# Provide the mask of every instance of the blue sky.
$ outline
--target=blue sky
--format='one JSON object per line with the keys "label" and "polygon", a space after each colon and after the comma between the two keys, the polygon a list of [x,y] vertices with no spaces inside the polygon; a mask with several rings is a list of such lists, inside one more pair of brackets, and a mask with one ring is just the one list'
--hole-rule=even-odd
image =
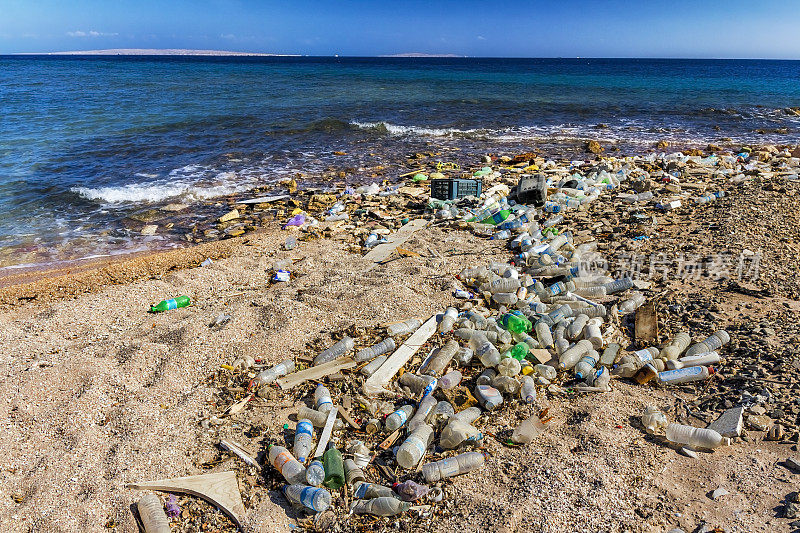
{"label": "blue sky", "polygon": [[412,52],[504,57],[716,57],[800,59],[800,1],[678,0],[667,2],[649,0],[457,1],[420,1],[226,0],[104,0],[0,0],[0,53],[37,52],[115,48],[182,48],[318,55],[375,55]]}

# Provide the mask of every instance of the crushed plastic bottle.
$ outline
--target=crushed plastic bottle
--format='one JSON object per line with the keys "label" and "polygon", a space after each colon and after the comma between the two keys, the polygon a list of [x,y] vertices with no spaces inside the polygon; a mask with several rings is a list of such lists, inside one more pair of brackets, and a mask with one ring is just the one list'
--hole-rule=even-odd
{"label": "crushed plastic bottle", "polygon": [[483,466],[485,462],[485,455],[479,452],[467,452],[456,456],[425,464],[422,469],[423,475],[427,483],[432,483],[455,476],[464,474],[477,469]]}
{"label": "crushed plastic bottle", "polygon": [[354,502],[351,508],[352,512],[356,514],[369,514],[375,516],[382,516],[386,517],[400,515],[411,506],[411,502],[404,502],[395,497],[378,497],[367,500],[358,500]]}
{"label": "crushed plastic bottle", "polygon": [[532,404],[536,399],[536,390],[535,383],[532,377],[526,375],[522,378],[521,382],[520,393],[521,398],[525,403]]}
{"label": "crushed plastic bottle", "polygon": [[379,356],[389,352],[395,350],[396,346],[395,340],[389,337],[374,345],[366,348],[365,348],[357,352],[354,358],[357,362],[369,361]]}
{"label": "crushed plastic bottle", "polygon": [[546,423],[536,414],[534,414],[519,424],[514,430],[511,437],[512,442],[519,444],[527,444],[531,442],[542,433],[546,430]]}
{"label": "crushed plastic bottle", "polygon": [[663,430],[668,426],[668,421],[665,415],[655,406],[647,406],[643,413],[641,421],[647,433],[654,434]]}
{"label": "crushed plastic bottle", "polygon": [[387,331],[388,335],[393,337],[396,336],[411,333],[417,329],[422,325],[422,321],[417,318],[413,318],[399,323],[392,324],[387,327]]}
{"label": "crushed plastic bottle", "polygon": [[315,366],[329,362],[342,356],[353,349],[354,345],[354,340],[349,337],[345,337],[326,350],[322,352],[314,359],[313,364]]}
{"label": "crushed plastic bottle", "polygon": [[331,501],[331,495],[326,489],[300,484],[292,484],[284,487],[283,491],[287,499],[294,505],[301,505],[307,509],[316,512],[322,512],[329,508]]}
{"label": "crushed plastic bottle", "polygon": [[684,355],[691,356],[701,353],[705,353],[717,350],[731,341],[730,336],[725,330],[718,330],[704,340],[689,347]]}
{"label": "crushed plastic bottle", "polygon": [[390,488],[382,485],[364,482],[354,484],[354,497],[361,499],[372,499],[382,497],[396,497],[395,492]]}
{"label": "crushed plastic bottle", "polygon": [[409,430],[412,431],[418,426],[425,423],[430,416],[437,403],[437,401],[433,395],[427,395],[421,401],[414,415],[408,423]]}
{"label": "crushed plastic bottle", "polygon": [[459,345],[457,341],[451,339],[443,346],[439,349],[424,368],[424,373],[437,377],[441,375],[455,356],[459,348]]}
{"label": "crushed plastic bottle", "polygon": [[482,433],[476,428],[469,423],[457,418],[453,417],[443,429],[440,436],[439,445],[445,449],[454,449],[466,441],[470,440],[477,443],[483,439]]}
{"label": "crushed plastic bottle", "polygon": [[443,376],[439,379],[439,388],[446,390],[453,388],[459,385],[463,377],[461,372],[457,370],[454,370],[449,372]]}
{"label": "crushed plastic bottle", "polygon": [[353,487],[356,483],[363,482],[366,480],[364,473],[361,468],[356,464],[354,460],[349,458],[344,461],[344,468],[346,481],[348,486]]}
{"label": "crushed plastic bottle", "polygon": [[452,331],[454,323],[458,317],[458,310],[453,307],[448,307],[445,311],[439,324],[438,331],[443,334],[448,333]]}
{"label": "crushed plastic bottle", "polygon": [[410,502],[415,501],[425,496],[430,492],[430,488],[425,485],[419,484],[412,480],[408,480],[401,483],[396,483],[392,486],[402,501]]}
{"label": "crushed plastic bottle", "polygon": [[661,352],[662,359],[671,360],[675,360],[679,358],[681,354],[685,351],[691,342],[691,338],[689,334],[685,332],[679,332]]}

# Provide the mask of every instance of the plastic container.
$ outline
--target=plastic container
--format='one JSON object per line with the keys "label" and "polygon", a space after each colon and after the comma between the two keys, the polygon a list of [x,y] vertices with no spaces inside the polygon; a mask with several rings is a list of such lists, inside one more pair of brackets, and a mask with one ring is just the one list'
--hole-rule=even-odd
{"label": "plastic container", "polygon": [[396,346],[395,340],[389,337],[374,345],[363,349],[357,352],[354,358],[357,362],[369,361],[379,356],[389,352],[395,350]]}
{"label": "plastic container", "polygon": [[645,296],[641,293],[635,293],[629,298],[620,303],[617,308],[620,315],[623,315],[631,313],[640,307],[644,304],[646,300]]}
{"label": "plastic container", "polygon": [[345,337],[326,350],[320,353],[313,361],[314,366],[326,363],[342,356],[353,349],[354,345],[354,340],[349,337]]}
{"label": "plastic container", "polygon": [[698,428],[691,426],[673,423],[666,427],[666,437],[670,442],[687,446],[694,448],[711,449],[718,447],[726,443],[725,439],[716,431],[708,428]]}
{"label": "plastic container", "polygon": [[527,444],[531,442],[546,429],[545,423],[541,420],[537,414],[534,414],[519,424],[514,430],[511,437],[512,442],[519,444]]}
{"label": "plastic container", "polygon": [[641,421],[647,433],[654,434],[664,429],[669,425],[666,417],[656,406],[647,406],[643,413]]}
{"label": "plastic container", "polygon": [[424,373],[434,376],[440,376],[448,366],[460,347],[457,341],[451,339],[435,353],[426,366],[425,365]]}
{"label": "plastic container", "polygon": [[485,409],[490,411],[502,404],[503,400],[501,393],[493,387],[488,385],[477,385],[474,390],[474,396]]}
{"label": "plastic container", "polygon": [[274,445],[269,448],[268,455],[269,461],[281,474],[290,484],[303,484],[305,481],[305,469],[300,462],[298,462],[289,450],[284,447]]}
{"label": "plastic container", "polygon": [[526,403],[531,404],[536,400],[536,389],[534,379],[530,376],[524,376],[521,381],[520,394],[521,399]]}
{"label": "plastic container", "polygon": [[520,382],[513,377],[502,375],[497,375],[492,381],[491,386],[498,390],[501,394],[516,395],[520,388]]}
{"label": "plastic container", "polygon": [[319,460],[314,460],[307,469],[305,474],[306,482],[309,485],[317,487],[321,486],[324,481],[325,473],[323,463]]}
{"label": "plastic container", "polygon": [[443,376],[439,379],[439,388],[446,390],[456,387],[461,381],[463,377],[461,372],[457,370],[454,370],[449,372]]}
{"label": "plastic container", "polygon": [[606,293],[609,295],[627,290],[633,287],[633,282],[631,278],[626,277],[610,282],[605,285],[606,289]]}
{"label": "plastic container", "polygon": [[500,361],[501,355],[495,346],[483,335],[475,335],[470,340],[470,347],[478,357],[483,365],[487,367],[495,367]]}
{"label": "plastic container", "polygon": [[684,357],[676,361],[671,360],[667,361],[666,366],[667,370],[672,370],[695,366],[705,366],[719,363],[721,360],[720,356],[718,352],[709,352],[707,353]]}
{"label": "plastic container", "polygon": [[382,485],[364,482],[354,484],[354,497],[362,499],[372,499],[382,497],[396,497],[394,491],[390,488]]}
{"label": "plastic container", "polygon": [[508,357],[501,360],[497,367],[498,373],[503,376],[507,376],[512,377],[518,375],[521,371],[521,366],[520,361],[512,357]]}
{"label": "plastic container", "polygon": [[329,390],[321,383],[319,383],[316,388],[314,394],[316,410],[326,414],[333,408],[333,404]]}
{"label": "plastic container", "polygon": [[481,415],[481,411],[479,407],[474,406],[463,410],[457,413],[455,413],[450,417],[460,420],[469,424],[473,424]]}
{"label": "plastic container", "polygon": [[604,341],[601,328],[602,324],[601,320],[597,318],[591,318],[584,329],[584,338],[592,343],[593,348],[596,350],[600,349],[603,345]]}
{"label": "plastic container", "polygon": [[454,359],[462,366],[467,366],[471,361],[474,356],[474,352],[471,348],[465,347],[460,347]]}
{"label": "plastic container", "polygon": [[573,340],[577,340],[582,336],[584,329],[589,321],[590,320],[588,316],[584,314],[578,314],[573,321],[566,329],[566,335],[568,339]]}
{"label": "plastic container", "polygon": [[457,418],[452,418],[441,432],[439,444],[443,449],[454,449],[466,441],[470,440],[474,442],[478,442],[483,439],[482,433],[476,428],[469,423]]}
{"label": "plastic container", "polygon": [[437,403],[437,401],[433,395],[427,395],[421,401],[414,415],[408,423],[409,430],[413,431],[418,426],[425,423],[431,414]]}
{"label": "plastic container", "polygon": [[570,369],[574,367],[583,356],[593,349],[593,344],[589,341],[584,339],[584,340],[579,341],[574,345],[562,353],[559,359],[559,367],[562,369]]}
{"label": "plastic container", "polygon": [[362,374],[368,377],[374,374],[388,358],[388,355],[382,355],[377,357],[371,361],[360,370]]}
{"label": "plastic container", "polygon": [[575,372],[575,377],[578,379],[584,379],[593,374],[593,372],[599,358],[599,354],[593,349],[581,358],[574,368]]}
{"label": "plastic container", "polygon": [[555,345],[552,332],[550,328],[547,324],[542,321],[537,321],[534,327],[536,334],[537,340],[540,346],[546,349],[552,349]]}
{"label": "plastic container", "polygon": [[700,342],[689,347],[685,355],[688,356],[692,356],[701,353],[705,353],[717,350],[726,344],[730,342],[730,335],[724,330],[718,330],[707,338]]}
{"label": "plastic container", "polygon": [[447,401],[439,401],[434,408],[433,412],[431,414],[431,422],[433,425],[438,427],[441,423],[450,419],[455,413],[453,406]]}
{"label": "plastic container", "polygon": [[425,464],[422,469],[423,475],[427,483],[432,483],[455,476],[464,474],[482,467],[485,462],[485,455],[479,452],[467,452],[462,454],[435,462]]}
{"label": "plastic container", "polygon": [[453,307],[448,307],[445,311],[439,324],[438,329],[439,333],[449,333],[453,328],[454,323],[458,317],[458,310]]}
{"label": "plastic container", "polygon": [[186,296],[181,296],[167,300],[163,300],[157,304],[151,306],[149,312],[152,313],[164,312],[169,310],[173,310],[191,305],[190,297]]}
{"label": "plastic container", "polygon": [[398,449],[396,457],[397,463],[402,467],[408,469],[415,467],[422,458],[432,438],[433,430],[428,424],[420,424],[412,431]]}
{"label": "plastic container", "polygon": [[[299,420],[306,419],[310,420],[313,426],[319,428],[323,428],[327,420],[327,414],[310,408],[304,405],[300,405],[297,416]],[[338,418],[334,424],[334,429],[341,429],[343,422]]]}
{"label": "plastic container", "polygon": [[331,501],[331,495],[326,489],[300,484],[292,484],[284,487],[283,491],[287,499],[294,505],[301,505],[307,509],[316,512],[322,512],[329,508]]}
{"label": "plastic container", "polygon": [[412,480],[408,480],[401,483],[395,483],[393,487],[399,497],[403,501],[410,502],[415,501],[427,495],[430,491],[429,487],[417,483]]}
{"label": "plastic container", "polygon": [[411,506],[411,502],[404,502],[395,497],[379,497],[366,500],[364,499],[355,501],[351,509],[354,514],[369,514],[375,516],[382,516],[386,517],[400,515]]}
{"label": "plastic container", "polygon": [[421,320],[417,318],[413,318],[399,323],[392,324],[387,327],[387,333],[393,337],[399,335],[404,335],[412,332],[419,328],[422,324]]}
{"label": "plastic container", "polygon": [[309,419],[302,419],[298,421],[295,432],[294,445],[294,455],[301,464],[305,463],[311,450],[313,435],[313,425]]}
{"label": "plastic container", "polygon": [[404,405],[388,416],[385,421],[385,427],[387,432],[392,432],[406,424],[406,423],[414,412],[414,407],[410,405]]}
{"label": "plastic container", "polygon": [[685,332],[679,332],[661,352],[661,358],[668,360],[677,360],[683,352],[684,352],[691,342],[691,338],[689,334]]}
{"label": "plastic container", "polygon": [[361,468],[356,464],[354,460],[349,458],[344,461],[344,468],[346,481],[349,487],[353,487],[356,483],[365,481],[365,477],[364,473]]}
{"label": "plastic container", "polygon": [[665,385],[676,384],[705,380],[715,373],[713,367],[697,366],[691,366],[689,367],[666,371],[658,373],[658,379],[660,383]]}
{"label": "plastic container", "polygon": [[290,359],[282,362],[270,368],[259,373],[252,381],[252,386],[260,387],[272,384],[274,382],[280,377],[288,374],[294,372],[295,368],[294,361]]}

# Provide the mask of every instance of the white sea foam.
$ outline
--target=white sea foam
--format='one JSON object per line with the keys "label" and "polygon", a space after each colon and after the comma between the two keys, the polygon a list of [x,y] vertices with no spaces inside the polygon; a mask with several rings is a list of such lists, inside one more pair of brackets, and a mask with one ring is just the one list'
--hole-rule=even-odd
{"label": "white sea foam", "polygon": [[417,126],[407,126],[397,125],[386,122],[367,122],[351,121],[350,124],[362,129],[372,129],[383,128],[391,135],[416,135],[441,137],[476,134],[487,130],[470,129],[466,130],[455,128],[432,128]]}

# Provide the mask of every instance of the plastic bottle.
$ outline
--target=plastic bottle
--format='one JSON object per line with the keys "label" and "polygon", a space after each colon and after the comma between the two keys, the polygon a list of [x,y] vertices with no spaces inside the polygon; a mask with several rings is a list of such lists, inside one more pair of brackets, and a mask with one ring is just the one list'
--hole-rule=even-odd
{"label": "plastic bottle", "polygon": [[684,383],[688,382],[705,380],[715,373],[713,367],[699,366],[691,366],[689,367],[666,371],[657,373],[659,382],[665,385]]}
{"label": "plastic bottle", "polygon": [[501,360],[499,364],[497,365],[497,369],[500,375],[512,377],[518,375],[521,371],[521,366],[519,360],[511,357],[506,358]]}
{"label": "plastic bottle", "polygon": [[331,495],[326,489],[300,484],[292,484],[284,487],[283,491],[287,499],[294,505],[300,505],[314,512],[323,512],[331,505]]}
{"label": "plastic bottle", "polygon": [[422,471],[426,482],[431,483],[435,482],[458,475],[464,474],[477,469],[483,466],[485,462],[485,455],[479,452],[467,452],[462,454],[435,462],[424,464]]}
{"label": "plastic bottle", "polygon": [[395,483],[393,487],[402,501],[410,502],[415,501],[427,495],[430,491],[429,487],[417,483],[412,480],[408,480],[401,483]]}
{"label": "plastic bottle", "polygon": [[164,510],[163,504],[158,496],[154,494],[145,494],[137,503],[137,509],[143,525],[147,533],[170,533],[170,527],[169,520]]}
{"label": "plastic bottle", "polygon": [[498,407],[503,401],[501,393],[493,387],[488,385],[477,385],[474,390],[474,396],[481,404],[485,409],[490,411]]}
{"label": "plastic bottle", "polygon": [[592,374],[600,355],[593,349],[583,356],[575,366],[575,377],[578,379],[584,379]]}
{"label": "plastic bottle", "polygon": [[434,383],[438,384],[438,380],[432,376],[420,376],[410,372],[406,372],[399,378],[399,383],[409,388],[415,395],[421,395]]}
{"label": "plastic bottle", "polygon": [[419,328],[422,324],[421,320],[417,318],[414,318],[398,323],[393,324],[387,327],[387,332],[390,336],[394,337],[394,336],[407,334],[412,332]]}
{"label": "plastic bottle", "polygon": [[654,434],[658,431],[665,429],[668,425],[667,417],[655,406],[647,406],[643,413],[641,421],[647,433]]}
{"label": "plastic bottle", "polygon": [[325,472],[325,479],[323,484],[327,487],[335,490],[343,486],[346,480],[344,470],[343,459],[340,451],[334,447],[330,447],[322,456],[322,460]]}
{"label": "plastic bottle", "polygon": [[409,430],[412,431],[418,426],[425,423],[431,414],[437,403],[437,401],[433,395],[427,395],[421,401],[414,415],[408,423]]}
{"label": "plastic bottle", "polygon": [[309,466],[306,471],[305,477],[306,481],[309,485],[317,487],[321,486],[324,481],[325,473],[323,463],[319,460],[314,460]]}
{"label": "plastic bottle", "polygon": [[377,497],[379,498],[357,500],[353,505],[351,509],[354,514],[369,514],[375,516],[395,516],[401,514],[411,506],[411,502],[404,502],[395,497]]}
{"label": "plastic bottle", "polygon": [[439,401],[436,405],[431,415],[431,422],[433,426],[438,427],[441,423],[450,419],[455,413],[453,406],[447,401]]}
{"label": "plastic bottle", "polygon": [[189,306],[191,303],[189,296],[179,296],[179,297],[162,301],[157,304],[151,306],[149,312],[154,313],[163,312]]}
{"label": "plastic bottle", "polygon": [[527,375],[522,378],[521,382],[520,393],[521,398],[524,402],[529,404],[533,403],[536,399],[536,389],[534,379],[530,376]]}
{"label": "plastic bottle", "polygon": [[606,289],[606,293],[609,295],[627,290],[633,287],[633,282],[631,278],[626,277],[610,282],[605,285]]}
{"label": "plastic bottle", "polygon": [[[305,419],[310,420],[313,426],[319,428],[323,428],[327,420],[327,414],[310,408],[304,405],[300,405],[298,408],[298,420]],[[340,429],[342,426],[342,421],[338,418],[334,424],[334,429]]]}
{"label": "plastic bottle", "polygon": [[491,368],[487,368],[477,377],[476,382],[477,385],[489,385],[494,378],[497,374],[496,370]]}
{"label": "plastic bottle", "polygon": [[480,442],[483,438],[482,433],[476,428],[470,424],[457,418],[452,418],[441,432],[439,443],[442,448],[447,449],[453,449],[468,440],[475,442]]}
{"label": "plastic bottle", "polygon": [[457,341],[451,339],[443,346],[439,350],[430,360],[426,366],[424,372],[429,375],[438,376],[442,375],[442,374],[456,354],[459,348],[459,345]]}
{"label": "plastic bottle", "polygon": [[654,347],[650,347],[645,349],[639,350],[620,359],[618,366],[612,371],[612,374],[624,377],[632,377],[639,369],[659,355],[658,349]]}
{"label": "plastic bottle", "polygon": [[595,350],[597,350],[603,346],[604,342],[601,329],[602,321],[596,317],[589,320],[584,329],[584,338],[590,341]]}
{"label": "plastic bottle", "polygon": [[701,353],[705,353],[717,350],[730,341],[730,335],[724,330],[718,330],[706,339],[689,347],[685,355],[688,356],[692,356]]}
{"label": "plastic bottle", "polygon": [[458,317],[458,310],[453,307],[448,307],[445,311],[439,324],[438,331],[443,334],[448,333],[453,330],[453,325]]}
{"label": "plastic bottle", "polygon": [[302,419],[298,421],[295,432],[294,445],[294,454],[297,458],[298,462],[302,464],[306,461],[311,450],[313,435],[313,426],[310,420],[306,419]]}
{"label": "plastic bottle", "polygon": [[274,382],[280,377],[288,374],[294,372],[295,368],[294,361],[290,359],[282,362],[270,368],[259,373],[252,381],[252,386],[260,387],[268,385]]}
{"label": "plastic bottle", "polygon": [[413,468],[421,459],[431,441],[433,430],[428,424],[420,424],[412,431],[398,449],[396,459],[398,464],[402,467],[408,469]]}
{"label": "plastic bottle", "polygon": [[536,334],[538,342],[543,348],[548,349],[552,349],[554,346],[554,342],[552,332],[547,324],[541,321],[537,321],[534,327]]}
{"label": "plastic bottle", "polygon": [[635,293],[629,298],[620,303],[617,308],[620,315],[631,313],[640,307],[644,304],[646,300],[645,296],[641,293]]}
{"label": "plastic bottle", "polygon": [[483,365],[487,367],[495,367],[499,362],[501,357],[499,352],[494,345],[487,340],[485,336],[477,335],[470,338],[470,346],[474,352],[478,357]]}
{"label": "plastic bottle", "polygon": [[674,423],[667,425],[666,433],[666,437],[670,442],[687,446],[694,448],[712,449],[720,446],[726,442],[721,435],[714,430],[706,428],[698,428],[691,426]]}
{"label": "plastic bottle", "polygon": [[603,352],[600,359],[600,365],[608,367],[611,367],[614,363],[621,348],[620,344],[616,343],[610,343]]}
{"label": "plastic bottle", "polygon": [[268,455],[269,461],[281,474],[290,484],[303,484],[305,481],[305,468],[295,458],[287,448],[274,445],[269,448]]}
{"label": "plastic bottle", "polygon": [[584,314],[578,314],[573,321],[566,329],[566,334],[567,338],[571,340],[575,340],[579,339],[582,335],[585,327],[590,320],[588,316]]}
{"label": "plastic bottle", "polygon": [[584,339],[584,340],[579,341],[574,345],[562,353],[559,359],[559,368],[564,369],[570,369],[574,367],[582,357],[588,353],[593,347],[590,341]]}
{"label": "plastic bottle", "polygon": [[668,360],[676,360],[686,349],[691,342],[691,338],[689,334],[685,332],[679,332],[661,352],[661,358]]}
{"label": "plastic bottle", "polygon": [[451,417],[462,421],[469,424],[473,424],[481,415],[481,411],[479,407],[474,406],[463,410],[457,413],[454,413]]}
{"label": "plastic bottle", "polygon": [[461,372],[457,370],[454,370],[449,372],[439,379],[439,388],[446,390],[456,387],[461,381],[463,377]]}
{"label": "plastic bottle", "polygon": [[388,358],[388,355],[382,355],[377,357],[370,362],[361,369],[362,374],[368,377],[375,373]]}
{"label": "plastic bottle", "polygon": [[498,390],[501,394],[516,395],[520,388],[520,382],[516,379],[514,377],[501,375],[497,375],[492,381],[491,386]]}
{"label": "plastic bottle", "polygon": [[330,393],[328,389],[321,383],[319,383],[316,388],[314,393],[315,403],[315,408],[319,411],[327,414],[333,407]]}
{"label": "plastic bottle", "polygon": [[718,352],[707,352],[709,353],[699,354],[691,356],[687,356],[675,361],[671,360],[667,361],[666,366],[667,370],[672,370],[695,366],[705,366],[719,363],[721,359]]}
{"label": "plastic bottle", "polygon": [[354,345],[354,340],[349,337],[345,337],[326,350],[322,352],[314,359],[313,364],[314,366],[326,363],[342,356],[353,349]]}
{"label": "plastic bottle", "polygon": [[534,370],[541,376],[546,379],[551,381],[557,378],[557,371],[553,366],[542,364],[538,364],[534,366]]}
{"label": "plastic bottle", "polygon": [[357,483],[365,481],[365,477],[364,473],[361,468],[357,465],[353,459],[346,459],[344,462],[344,468],[346,481],[349,487],[353,487]]}
{"label": "plastic bottle", "polygon": [[396,497],[394,491],[390,488],[382,485],[364,482],[355,483],[354,492],[354,497],[362,499],[372,499],[382,497]]}
{"label": "plastic bottle", "polygon": [[514,430],[511,437],[512,442],[519,444],[527,444],[531,442],[546,429],[546,424],[541,420],[537,414],[534,414],[519,424]]}
{"label": "plastic bottle", "polygon": [[501,305],[509,306],[513,305],[517,303],[519,299],[515,293],[509,293],[499,292],[493,294],[491,299],[494,302]]}
{"label": "plastic bottle", "polygon": [[387,417],[384,424],[387,432],[392,432],[406,424],[406,423],[414,411],[414,407],[410,405],[404,405],[391,414]]}
{"label": "plastic bottle", "polygon": [[395,350],[396,346],[394,339],[388,337],[380,342],[370,347],[364,348],[357,353],[354,359],[358,362],[367,361],[391,351]]}
{"label": "plastic bottle", "polygon": [[607,294],[607,289],[605,285],[595,285],[597,286],[576,287],[573,293],[580,296],[591,299],[596,299],[605,297]]}

